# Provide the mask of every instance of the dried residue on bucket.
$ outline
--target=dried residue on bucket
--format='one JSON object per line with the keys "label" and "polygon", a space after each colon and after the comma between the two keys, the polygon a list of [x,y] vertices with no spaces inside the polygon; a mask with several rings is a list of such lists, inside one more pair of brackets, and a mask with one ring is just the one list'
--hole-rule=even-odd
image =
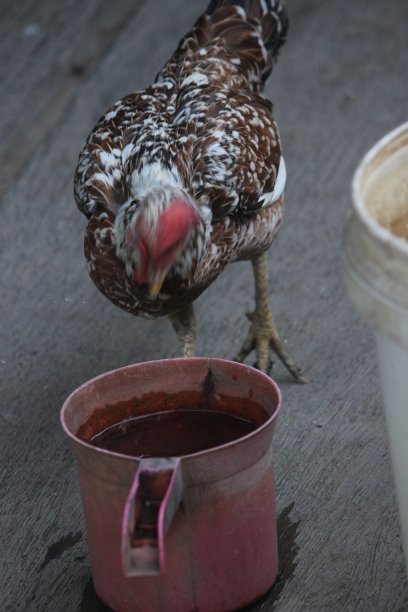
{"label": "dried residue on bucket", "polygon": [[375,173],[373,172],[372,178],[368,181],[365,199],[365,205],[368,211],[378,223],[395,235],[408,241],[408,156],[396,155],[389,160]]}

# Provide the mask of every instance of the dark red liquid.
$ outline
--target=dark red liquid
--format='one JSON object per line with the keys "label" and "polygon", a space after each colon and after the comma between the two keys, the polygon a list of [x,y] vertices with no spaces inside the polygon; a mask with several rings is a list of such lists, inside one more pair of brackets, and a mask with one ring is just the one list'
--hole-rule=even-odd
{"label": "dark red liquid", "polygon": [[125,420],[109,427],[91,438],[90,443],[101,448],[125,455],[139,457],[174,457],[186,455],[228,443],[248,434],[256,429],[256,425],[252,422],[227,413],[210,410],[175,410],[145,415]]}

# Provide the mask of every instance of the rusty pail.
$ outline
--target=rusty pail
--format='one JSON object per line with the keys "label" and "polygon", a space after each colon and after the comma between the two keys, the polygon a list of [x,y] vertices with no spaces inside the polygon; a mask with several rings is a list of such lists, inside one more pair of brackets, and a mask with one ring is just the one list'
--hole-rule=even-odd
{"label": "rusty pail", "polygon": [[[197,358],[193,359],[173,359],[132,365],[100,376],[86,383],[73,392],[64,404],[61,414],[62,425],[71,442],[77,461],[95,589],[100,598],[116,612],[229,612],[251,604],[267,592],[275,581],[278,565],[272,438],[280,405],[280,393],[276,384],[267,376],[248,366],[218,359]],[[119,422],[155,412],[159,414],[179,410],[206,410],[222,412],[253,422],[253,431],[227,443],[185,455],[158,458],[129,456],[93,446],[90,441],[95,434]]]}

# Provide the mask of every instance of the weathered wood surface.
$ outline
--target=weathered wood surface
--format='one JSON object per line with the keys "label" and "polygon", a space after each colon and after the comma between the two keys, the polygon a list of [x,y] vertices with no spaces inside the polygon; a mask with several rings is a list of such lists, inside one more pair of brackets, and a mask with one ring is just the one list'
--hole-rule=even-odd
{"label": "weathered wood surface", "polygon": [[[82,382],[98,373],[133,362],[175,355],[177,343],[168,323],[136,320],[114,308],[93,287],[86,274],[82,251],[84,221],[72,202],[72,177],[78,151],[90,127],[109,103],[148,83],[206,1],[122,1],[14,2],[3,0],[0,7],[1,103],[1,154],[0,293],[1,450],[0,611],[96,612],[105,609],[93,592],[74,460],[59,426],[59,408],[66,395]],[[340,260],[341,232],[349,211],[349,181],[360,156],[380,137],[406,119],[408,57],[406,41],[407,1],[357,0],[353,2],[288,0],[292,24],[289,39],[268,87],[280,125],[289,173],[286,224],[271,251],[272,301],[277,321],[292,353],[305,367],[311,382],[307,387],[294,385],[278,363],[273,375],[283,390],[284,404],[275,440],[280,541],[281,578],[273,590],[254,610],[285,612],[400,612],[408,610],[408,601],[372,335],[354,313],[343,291]],[[235,353],[248,325],[243,313],[252,307],[251,266],[240,263],[226,272],[198,302],[199,333],[198,354],[229,358]]]}

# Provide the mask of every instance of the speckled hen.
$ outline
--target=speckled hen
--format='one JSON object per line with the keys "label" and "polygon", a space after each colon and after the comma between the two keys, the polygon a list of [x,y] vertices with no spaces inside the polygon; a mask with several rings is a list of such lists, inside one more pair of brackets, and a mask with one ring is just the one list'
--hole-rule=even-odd
{"label": "speckled hen", "polygon": [[270,346],[297,380],[303,381],[301,372],[286,353],[274,323],[268,299],[267,252],[281,225],[286,171],[271,103],[261,92],[287,34],[288,18],[278,0],[213,0],[147,90],[130,94],[109,108],[91,132],[80,155],[75,178],[75,194],[78,207],[89,219],[85,239],[85,253],[91,278],[99,289],[111,302],[132,314],[151,318],[168,315],[178,336],[183,356],[193,356],[195,329],[193,302],[231,262],[251,260],[254,268],[256,306],[248,336],[236,359],[242,361],[255,348],[259,368],[265,371],[269,368]]}

